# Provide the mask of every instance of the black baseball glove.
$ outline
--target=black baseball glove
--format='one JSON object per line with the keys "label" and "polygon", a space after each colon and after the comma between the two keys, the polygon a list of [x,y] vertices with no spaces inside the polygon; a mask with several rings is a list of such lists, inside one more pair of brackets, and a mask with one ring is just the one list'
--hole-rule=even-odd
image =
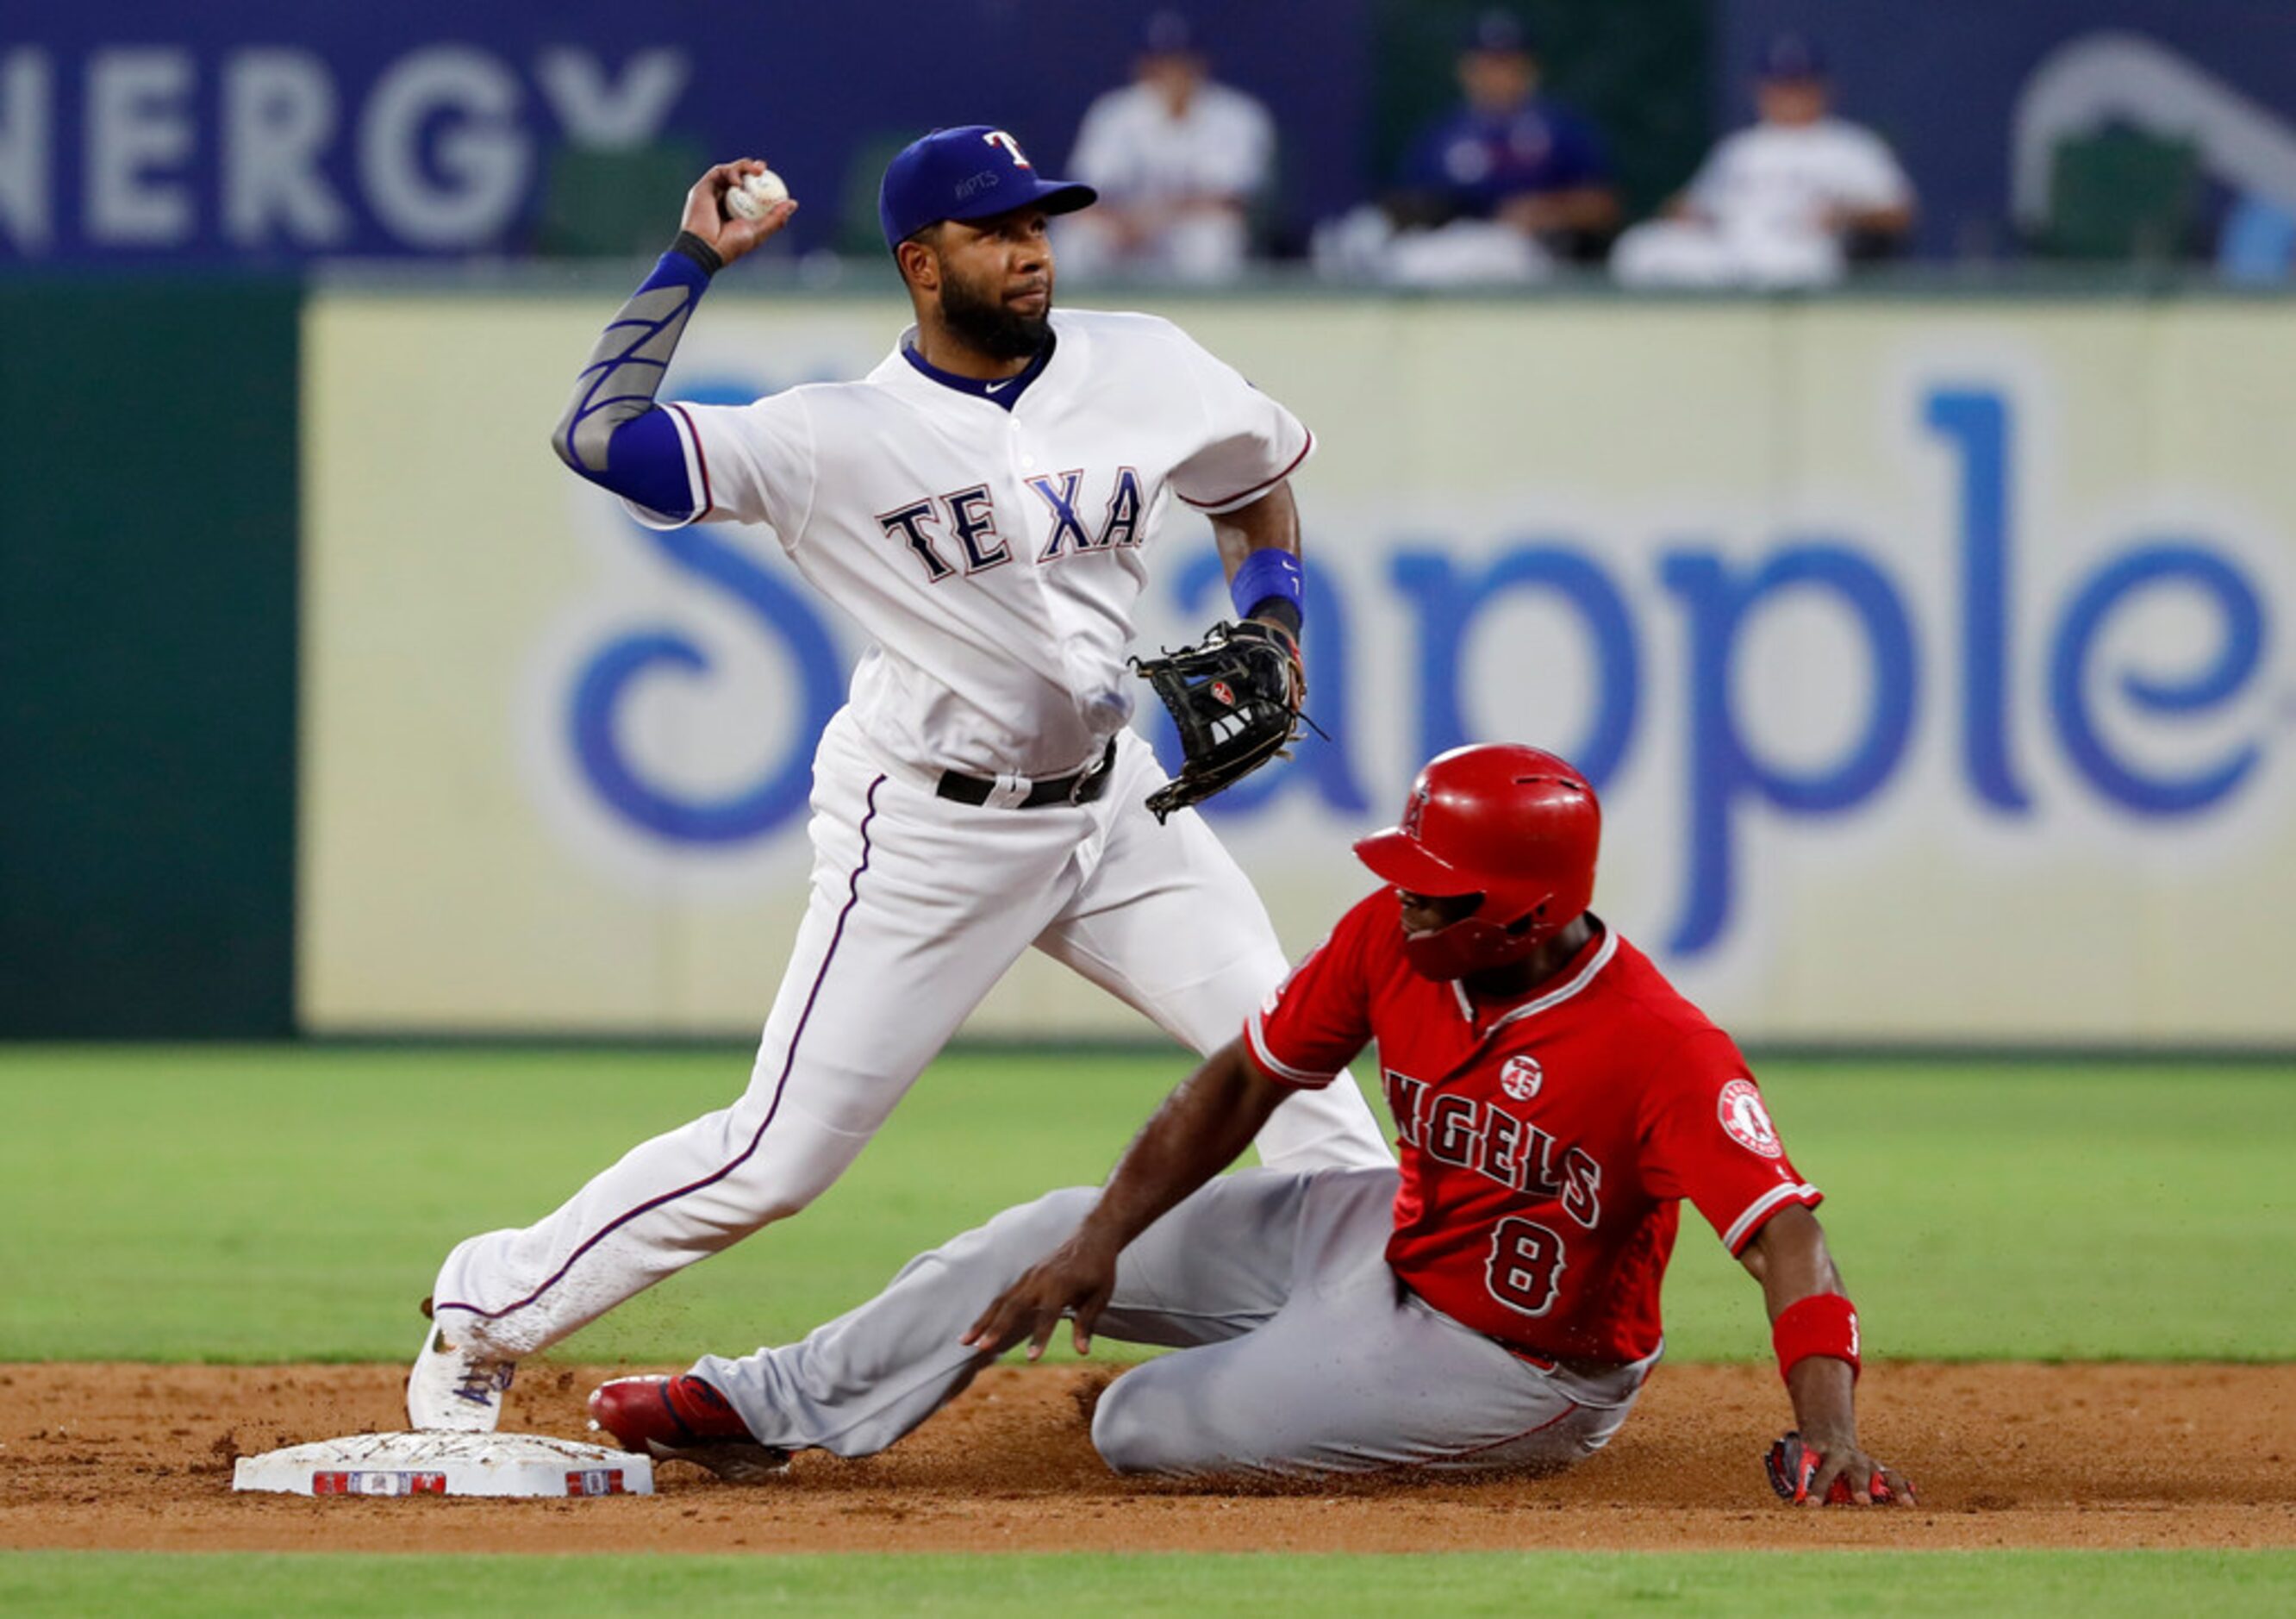
{"label": "black baseball glove", "polygon": [[1238,624],[1217,623],[1200,643],[1152,660],[1132,659],[1134,669],[1149,682],[1175,719],[1185,760],[1175,778],[1145,800],[1160,824],[1172,812],[1209,798],[1276,757],[1285,756],[1299,729],[1305,694],[1304,669],[1296,643],[1283,629],[1262,619],[1248,619]]}

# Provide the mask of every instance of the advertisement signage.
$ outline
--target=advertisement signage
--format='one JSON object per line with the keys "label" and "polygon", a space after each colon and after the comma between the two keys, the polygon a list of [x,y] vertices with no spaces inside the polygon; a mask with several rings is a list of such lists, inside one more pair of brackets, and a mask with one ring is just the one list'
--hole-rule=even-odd
{"label": "advertisement signage", "polygon": [[[2296,701],[2281,624],[2296,589],[2296,468],[2276,440],[2296,363],[2296,312],[2259,305],[1203,303],[1171,312],[1315,426],[1322,448],[1298,480],[1308,534],[1310,710],[1324,735],[1209,808],[1298,951],[1368,886],[1347,844],[1394,815],[1418,762],[1464,740],[1519,738],[1565,752],[1598,781],[1609,814],[1598,908],[1750,1040],[2285,1044],[2296,1028],[2276,969],[2296,937],[2296,841],[2284,765]],[[543,444],[597,315],[582,301],[455,300],[337,293],[308,316],[306,755],[301,1009],[309,1027],[740,1031],[760,1020],[805,894],[808,755],[860,645],[758,534],[724,525],[653,534],[560,468]],[[890,303],[718,300],[689,334],[669,391],[731,399],[869,367],[903,322]],[[1153,542],[1141,641],[1177,644],[1228,610],[1207,528],[1182,514]],[[1132,1014],[1035,959],[973,1023],[976,1033],[1136,1032]]]}
{"label": "advertisement signage", "polygon": [[[1128,79],[1145,8],[1073,5],[1062,0],[882,0],[865,8],[789,5],[747,9],[679,0],[637,7],[578,0],[542,7],[406,0],[389,7],[291,4],[275,0],[195,8],[165,0],[112,0],[94,7],[13,7],[0,25],[0,263],[285,267],[316,259],[496,259],[539,251],[614,253],[587,234],[647,213],[621,190],[657,187],[661,241],[674,231],[682,192],[703,162],[767,157],[808,204],[785,240],[800,253],[833,245],[874,259],[873,188],[890,152],[932,127],[985,121],[1013,131],[1048,165],[1064,160],[1090,99]],[[1357,199],[1360,110],[1369,98],[1371,33],[1366,0],[1323,0],[1312,29],[1283,6],[1237,7],[1202,20],[1204,42],[1225,72],[1246,76],[1298,152],[1321,154],[1286,179],[1286,202],[1308,218],[1336,211]],[[665,147],[660,165],[594,160]]]}

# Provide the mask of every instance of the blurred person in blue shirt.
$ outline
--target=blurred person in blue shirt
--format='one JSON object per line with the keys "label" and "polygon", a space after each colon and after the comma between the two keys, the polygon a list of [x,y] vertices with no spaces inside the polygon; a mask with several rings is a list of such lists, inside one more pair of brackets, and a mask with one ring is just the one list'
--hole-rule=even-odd
{"label": "blurred person in blue shirt", "polygon": [[1398,224],[1434,226],[1464,219],[1496,221],[1538,242],[1560,257],[1595,256],[1617,225],[1620,209],[1607,154],[1593,125],[1540,94],[1540,67],[1524,24],[1508,12],[1493,10],[1476,19],[1456,66],[1465,102],[1418,134],[1399,171],[1400,193],[1388,203]]}

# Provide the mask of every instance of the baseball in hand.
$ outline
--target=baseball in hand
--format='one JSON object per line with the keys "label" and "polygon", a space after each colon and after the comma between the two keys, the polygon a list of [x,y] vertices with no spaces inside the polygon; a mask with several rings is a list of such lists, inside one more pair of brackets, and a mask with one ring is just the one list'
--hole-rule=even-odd
{"label": "baseball in hand", "polygon": [[786,199],[790,193],[785,184],[778,175],[768,169],[750,175],[726,192],[723,201],[726,217],[748,220],[759,219],[775,204]]}

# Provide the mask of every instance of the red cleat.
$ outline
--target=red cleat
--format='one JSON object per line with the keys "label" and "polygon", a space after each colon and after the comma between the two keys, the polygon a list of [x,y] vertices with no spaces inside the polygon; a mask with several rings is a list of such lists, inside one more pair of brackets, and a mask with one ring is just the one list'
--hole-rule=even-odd
{"label": "red cleat", "polygon": [[687,1375],[611,1379],[594,1391],[587,1401],[594,1427],[611,1434],[624,1448],[661,1459],[689,1460],[735,1483],[756,1483],[787,1469],[790,1452],[758,1442],[718,1391],[698,1377]]}

